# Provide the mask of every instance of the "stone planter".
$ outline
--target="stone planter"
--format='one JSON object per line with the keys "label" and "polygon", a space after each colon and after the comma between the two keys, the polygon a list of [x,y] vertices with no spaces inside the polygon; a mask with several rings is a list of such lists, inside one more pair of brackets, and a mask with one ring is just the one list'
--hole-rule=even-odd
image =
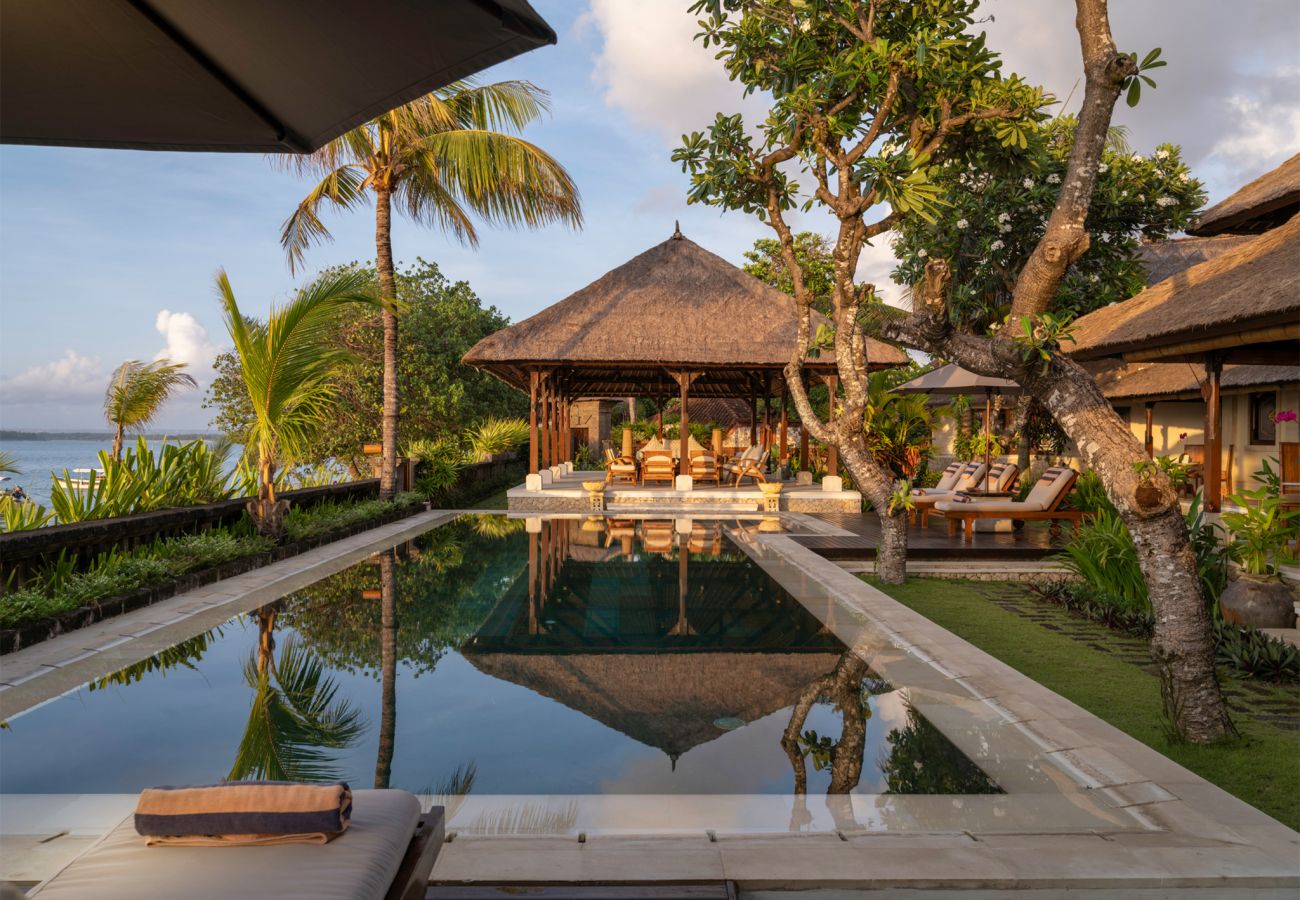
{"label": "stone planter", "polygon": [[1295,595],[1291,587],[1274,576],[1256,576],[1238,572],[1235,578],[1229,581],[1220,598],[1220,610],[1226,623],[1260,628],[1295,628],[1296,616],[1294,607]]}

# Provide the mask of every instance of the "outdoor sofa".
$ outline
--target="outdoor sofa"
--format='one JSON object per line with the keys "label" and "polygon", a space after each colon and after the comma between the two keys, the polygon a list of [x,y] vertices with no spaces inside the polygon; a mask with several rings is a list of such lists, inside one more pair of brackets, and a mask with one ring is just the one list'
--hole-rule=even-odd
{"label": "outdoor sofa", "polygon": [[955,498],[937,503],[932,514],[948,519],[948,533],[955,536],[959,524],[966,538],[971,539],[974,533],[974,523],[979,520],[1011,520],[1015,521],[1050,520],[1052,535],[1059,534],[1059,521],[1069,521],[1073,524],[1081,520],[1084,515],[1082,511],[1064,508],[1064,502],[1079,476],[1074,469],[1066,467],[1052,467],[1045,470],[1023,501],[985,500],[964,501]]}
{"label": "outdoor sofa", "polygon": [[356,790],[352,794],[353,809],[348,830],[327,844],[298,843],[269,846],[173,846],[147,847],[131,816],[26,896],[44,900],[237,900],[416,900],[425,896],[429,877],[444,838],[444,808],[439,806],[422,815],[417,797],[401,790]]}

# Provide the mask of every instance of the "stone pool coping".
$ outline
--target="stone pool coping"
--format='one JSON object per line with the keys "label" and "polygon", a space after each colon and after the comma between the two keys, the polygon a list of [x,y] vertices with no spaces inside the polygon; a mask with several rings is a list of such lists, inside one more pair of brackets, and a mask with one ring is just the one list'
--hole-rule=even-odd
{"label": "stone pool coping", "polygon": [[[887,833],[869,825],[801,834],[694,828],[689,815],[666,825],[632,821],[649,798],[601,798],[646,834],[598,828],[589,833],[542,836],[483,836],[460,832],[442,853],[432,878],[444,882],[544,882],[734,880],[747,890],[829,888],[1110,889],[1216,888],[1220,890],[1293,890],[1300,886],[1300,835],[963,641],[784,535],[760,535],[743,547],[850,646],[860,645],[888,675],[889,667],[927,666],[932,672],[917,691],[918,707],[939,694],[963,715],[1018,732],[1054,762],[1049,768],[1070,776],[1070,790],[1034,795],[1032,784],[1008,785],[1010,801],[1051,795],[1087,806],[1081,823],[1047,821],[1010,832],[992,819],[949,814],[917,819],[907,833]],[[90,649],[55,640],[30,649],[58,654],[25,661],[28,671],[15,677],[11,664],[27,650],[0,660],[0,716],[38,704],[352,564],[380,548],[402,542],[460,513],[441,511],[418,515],[102,624],[118,627],[137,614],[156,616],[97,636]],[[25,880],[42,878],[37,848],[44,847],[48,866],[80,848],[74,839],[98,828],[80,810],[129,807],[132,797],[11,795],[0,823],[6,872],[26,862]],[[686,797],[683,804],[745,804],[746,798]],[[914,813],[954,798],[907,798]],[[964,797],[963,802],[995,812],[997,797]],[[951,737],[966,741],[941,714],[933,722]],[[1098,810],[1115,814],[1113,828],[1094,821]],[[853,797],[854,812],[878,799]],[[511,802],[511,798],[470,798],[470,803]],[[40,842],[60,831],[70,832],[56,841]],[[674,813],[660,797],[660,812]],[[94,627],[67,637],[86,637]]]}

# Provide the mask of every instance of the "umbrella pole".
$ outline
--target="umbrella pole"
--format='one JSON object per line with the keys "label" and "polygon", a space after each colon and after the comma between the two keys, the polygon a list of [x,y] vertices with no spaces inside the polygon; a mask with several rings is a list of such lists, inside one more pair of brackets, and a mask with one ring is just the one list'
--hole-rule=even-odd
{"label": "umbrella pole", "polygon": [[985,426],[985,455],[986,471],[985,482],[987,487],[987,471],[991,466],[991,404],[992,390],[986,387]]}

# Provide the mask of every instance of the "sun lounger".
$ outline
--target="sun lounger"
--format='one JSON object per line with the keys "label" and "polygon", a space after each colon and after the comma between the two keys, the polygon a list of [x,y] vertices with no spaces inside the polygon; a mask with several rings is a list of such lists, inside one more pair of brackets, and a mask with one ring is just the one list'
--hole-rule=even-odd
{"label": "sun lounger", "polygon": [[290,900],[410,900],[426,896],[428,879],[444,838],[443,807],[422,815],[416,797],[400,790],[355,790],[351,823],[346,832],[326,844],[202,847],[169,846],[147,847],[131,816],[57,873],[27,894],[42,900],[175,900],[252,900],[257,897]]}
{"label": "sun lounger", "polygon": [[1050,520],[1052,535],[1060,534],[1059,521],[1078,522],[1085,515],[1082,511],[1063,508],[1063,504],[1078,477],[1076,470],[1065,467],[1053,467],[1044,471],[1024,501],[980,500],[961,502],[957,499],[941,501],[936,504],[932,514],[942,516],[948,520],[949,534],[955,535],[960,524],[967,539],[973,538],[975,521],[984,519],[1037,520]]}
{"label": "sun lounger", "polygon": [[[949,464],[939,482],[934,488],[916,489],[912,492],[913,508],[911,518],[923,527],[928,526],[928,516],[938,502],[952,499],[957,496],[958,491],[972,490],[979,486],[989,470],[981,460]],[[957,468],[955,474],[951,471],[955,465]]]}

